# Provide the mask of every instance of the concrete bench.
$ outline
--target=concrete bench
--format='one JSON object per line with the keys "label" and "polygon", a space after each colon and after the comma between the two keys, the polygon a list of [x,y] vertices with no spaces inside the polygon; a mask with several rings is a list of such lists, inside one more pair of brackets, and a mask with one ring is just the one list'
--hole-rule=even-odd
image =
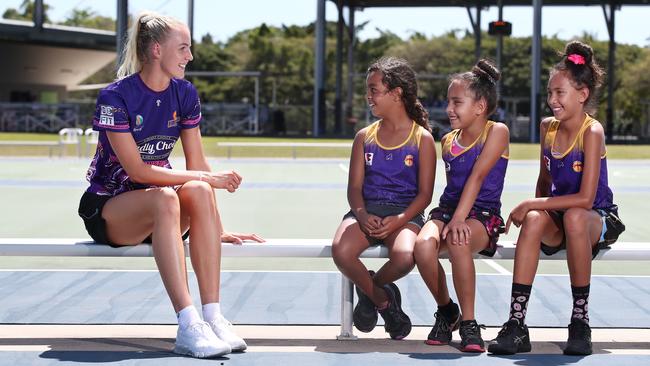
{"label": "concrete bench", "polygon": [[[153,256],[151,245],[145,244],[134,246],[115,248],[86,239],[3,238],[0,242],[0,256],[79,256],[86,257],[90,256],[107,257],[149,257]],[[246,243],[242,245],[223,244],[222,249],[222,257],[276,257],[331,258],[331,239],[271,239],[264,243]],[[629,242],[615,243],[611,249],[601,250],[595,260],[650,260],[650,243]],[[353,309],[354,288],[352,282],[342,275],[341,295],[341,330],[338,339],[343,340],[357,339],[353,333],[352,315]],[[498,246],[497,252],[492,259],[514,259],[515,246],[513,242],[501,241]],[[382,246],[375,246],[368,249],[362,254],[362,258],[388,258],[388,249]],[[566,250],[551,256],[540,253],[541,260],[566,260]],[[476,255],[477,260],[488,258]]]}
{"label": "concrete bench", "polygon": [[216,146],[223,147],[227,147],[227,156],[230,160],[233,147],[250,147],[291,148],[292,152],[292,156],[295,160],[297,156],[297,148],[302,147],[331,148],[351,148],[352,142],[346,143],[306,142],[218,142]]}

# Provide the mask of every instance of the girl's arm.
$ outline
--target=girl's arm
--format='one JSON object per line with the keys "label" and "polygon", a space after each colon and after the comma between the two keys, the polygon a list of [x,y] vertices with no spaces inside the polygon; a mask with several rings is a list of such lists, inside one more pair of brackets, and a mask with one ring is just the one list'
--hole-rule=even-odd
{"label": "girl's arm", "polygon": [[597,189],[600,172],[600,162],[604,147],[604,131],[602,125],[596,123],[584,132],[583,137],[584,159],[582,176],[578,193],[561,196],[549,197],[538,197],[526,200],[520,204],[514,209],[508,221],[512,221],[516,226],[520,225],[524,218],[526,213],[531,210],[565,210],[571,208],[577,208],[592,209]]}
{"label": "girl's arm", "polygon": [[547,118],[541,121],[540,128],[540,158],[539,173],[537,182],[536,187],[535,197],[549,197],[551,192],[552,179],[548,170],[546,164],[544,157],[544,145],[547,131],[550,124],[552,118]]}
{"label": "girl's arm", "polygon": [[491,128],[486,139],[484,147],[472,169],[472,171],[466,182],[457,207],[451,220],[443,229],[441,235],[444,240],[449,232],[452,236],[452,244],[469,245],[471,236],[471,232],[469,227],[466,222],[466,219],[473,206],[484,180],[501,156],[508,151],[509,137],[509,131],[506,125],[502,123],[495,123]]}
{"label": "girl's arm", "polygon": [[413,200],[403,213],[395,216],[388,216],[381,221],[382,225],[380,229],[373,233],[373,236],[382,239],[386,237],[396,230],[403,226],[413,217],[424,210],[430,203],[432,199],[437,157],[436,158],[435,142],[433,136],[428,131],[424,131],[421,136],[419,150],[418,183],[418,192]]}
{"label": "girl's arm", "polygon": [[363,185],[365,174],[364,145],[366,129],[362,129],[356,135],[353,144],[351,152],[347,192],[347,197],[351,210],[354,214],[361,229],[364,233],[368,234],[379,227],[381,223],[381,219],[374,215],[369,215],[365,208],[365,202],[363,196]]}

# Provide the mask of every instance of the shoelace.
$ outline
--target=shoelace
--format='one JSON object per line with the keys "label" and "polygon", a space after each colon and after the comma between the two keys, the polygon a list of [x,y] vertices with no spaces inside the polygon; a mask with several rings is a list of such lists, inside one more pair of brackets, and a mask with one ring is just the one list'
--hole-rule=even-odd
{"label": "shoelace", "polygon": [[437,336],[439,332],[446,332],[450,330],[450,325],[447,321],[443,316],[439,316],[438,312],[434,313],[434,315],[436,319],[436,321],[434,325],[435,333],[436,337]]}
{"label": "shoelace", "polygon": [[209,328],[206,323],[202,322],[197,322],[193,324],[192,323],[189,327],[189,330],[194,333],[204,333],[208,331],[210,329]]}
{"label": "shoelace", "polygon": [[513,324],[509,322],[502,326],[501,330],[498,332],[497,337],[503,337],[513,332],[516,325]]}
{"label": "shoelace", "polygon": [[471,337],[475,337],[480,336],[480,329],[486,329],[486,326],[483,324],[477,324],[476,322],[472,322],[472,323],[465,325],[461,326],[461,331],[467,336]]}

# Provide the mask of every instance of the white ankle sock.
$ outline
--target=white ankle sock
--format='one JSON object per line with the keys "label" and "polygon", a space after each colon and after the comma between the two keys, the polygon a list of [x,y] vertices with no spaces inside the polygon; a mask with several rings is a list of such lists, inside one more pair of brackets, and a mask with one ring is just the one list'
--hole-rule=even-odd
{"label": "white ankle sock", "polygon": [[187,328],[190,325],[202,321],[200,315],[196,309],[193,305],[189,305],[177,313],[177,317],[179,326],[183,329]]}
{"label": "white ankle sock", "polygon": [[220,305],[217,301],[217,303],[213,303],[205,304],[202,307],[203,316],[206,322],[209,322],[215,319],[221,313],[220,309]]}

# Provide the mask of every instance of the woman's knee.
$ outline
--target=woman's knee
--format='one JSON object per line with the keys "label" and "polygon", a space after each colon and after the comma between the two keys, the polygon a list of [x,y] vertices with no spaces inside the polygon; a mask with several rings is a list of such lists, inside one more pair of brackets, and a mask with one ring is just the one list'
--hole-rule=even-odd
{"label": "woman's knee", "polygon": [[545,211],[536,210],[528,211],[522,223],[521,228],[522,232],[524,230],[530,234],[539,233],[537,234],[542,234],[544,230],[544,215],[546,215]]}
{"label": "woman's knee", "polygon": [[214,194],[213,189],[207,182],[199,181],[191,181],[184,184],[180,189],[180,194],[183,200],[190,200],[197,203],[205,203],[214,206]]}
{"label": "woman's knee", "polygon": [[155,204],[154,204],[156,215],[161,215],[167,217],[180,218],[180,205],[179,198],[177,192],[173,188],[167,187],[163,187],[156,190],[156,194],[154,196]]}
{"label": "woman's knee", "polygon": [[432,256],[436,256],[439,251],[440,247],[439,241],[435,237],[431,236],[418,236],[415,242],[413,253],[416,260],[423,259]]}
{"label": "woman's knee", "polygon": [[393,250],[389,255],[389,261],[393,264],[394,268],[402,274],[406,274],[410,272],[414,268],[415,264],[414,253],[413,251],[397,250]]}

